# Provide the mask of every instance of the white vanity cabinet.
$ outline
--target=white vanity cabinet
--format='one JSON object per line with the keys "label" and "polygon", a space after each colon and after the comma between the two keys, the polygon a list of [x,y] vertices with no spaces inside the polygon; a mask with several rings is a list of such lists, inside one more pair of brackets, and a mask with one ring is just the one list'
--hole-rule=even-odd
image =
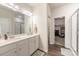
{"label": "white vanity cabinet", "polygon": [[29,40],[29,54],[31,55],[35,50],[35,40],[36,39],[32,38],[30,39]]}
{"label": "white vanity cabinet", "polygon": [[16,54],[16,43],[13,43],[0,47],[0,55],[3,56],[15,56]]}
{"label": "white vanity cabinet", "polygon": [[1,56],[16,56],[17,54],[16,49],[13,49],[9,51],[2,54]]}
{"label": "white vanity cabinet", "polygon": [[17,42],[16,46],[18,47],[16,49],[18,50],[16,51],[18,56],[28,56],[29,55],[28,50],[28,40],[27,39]]}
{"label": "white vanity cabinet", "polygon": [[16,39],[19,41],[15,41],[11,43],[11,42],[2,46],[0,46],[0,56],[29,56],[33,54],[33,52],[35,52],[39,47],[39,35],[35,35],[37,36],[33,36],[25,39],[20,40]]}
{"label": "white vanity cabinet", "polygon": [[36,43],[35,44],[35,49],[36,51],[39,47],[39,38],[40,40],[39,36],[35,36],[36,41],[35,39]]}
{"label": "white vanity cabinet", "polygon": [[30,55],[34,53],[32,52],[35,52],[39,47],[39,36],[35,36],[30,39],[29,40],[29,53]]}

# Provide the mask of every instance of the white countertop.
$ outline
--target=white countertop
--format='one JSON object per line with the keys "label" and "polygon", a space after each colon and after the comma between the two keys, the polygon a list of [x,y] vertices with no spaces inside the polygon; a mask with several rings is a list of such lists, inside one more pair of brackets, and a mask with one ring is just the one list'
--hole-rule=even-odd
{"label": "white countertop", "polygon": [[30,38],[36,36],[40,34],[36,34],[30,35],[23,34],[21,35],[16,35],[16,36],[12,38],[8,38],[7,40],[1,39],[0,40],[0,47],[10,44],[16,42]]}

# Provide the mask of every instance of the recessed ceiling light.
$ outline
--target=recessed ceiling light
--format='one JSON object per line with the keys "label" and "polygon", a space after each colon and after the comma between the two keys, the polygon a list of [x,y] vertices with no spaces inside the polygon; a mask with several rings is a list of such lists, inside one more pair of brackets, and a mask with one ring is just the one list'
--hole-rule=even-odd
{"label": "recessed ceiling light", "polygon": [[4,3],[2,4],[1,2],[0,4],[9,8],[15,11],[18,11],[26,15],[31,16],[32,16],[32,13],[31,12],[24,9],[19,8],[19,6],[15,5],[12,3],[8,4]]}

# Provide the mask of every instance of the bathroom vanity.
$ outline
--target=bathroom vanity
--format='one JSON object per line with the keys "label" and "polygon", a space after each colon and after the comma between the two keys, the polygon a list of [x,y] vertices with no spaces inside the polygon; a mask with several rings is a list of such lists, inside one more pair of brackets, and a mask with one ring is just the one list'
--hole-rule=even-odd
{"label": "bathroom vanity", "polygon": [[[29,56],[32,55],[39,48],[39,34],[36,33],[34,34],[34,32],[33,32],[33,21],[32,21],[32,13],[28,11],[28,12],[26,12],[27,10],[23,11],[23,9],[19,8],[19,9],[11,9],[11,8],[14,8],[14,6],[17,6],[16,4],[14,6],[11,6],[9,3],[6,4],[7,6],[4,6],[4,5],[0,5],[0,56]],[[30,13],[30,14],[27,14],[27,13]],[[7,6],[9,6],[8,8]],[[11,7],[10,9],[9,7]]]}
{"label": "bathroom vanity", "polygon": [[0,40],[0,56],[29,56],[33,54],[39,47],[39,34],[29,35],[25,35],[24,33],[23,37],[21,34],[19,37],[15,36],[14,38],[8,38],[8,40]]}

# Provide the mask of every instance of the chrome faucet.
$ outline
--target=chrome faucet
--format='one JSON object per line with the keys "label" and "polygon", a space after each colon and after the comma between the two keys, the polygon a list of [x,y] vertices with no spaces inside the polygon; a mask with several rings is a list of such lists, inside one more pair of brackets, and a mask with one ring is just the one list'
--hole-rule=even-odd
{"label": "chrome faucet", "polygon": [[7,34],[4,34],[4,39],[7,40],[8,38]]}

